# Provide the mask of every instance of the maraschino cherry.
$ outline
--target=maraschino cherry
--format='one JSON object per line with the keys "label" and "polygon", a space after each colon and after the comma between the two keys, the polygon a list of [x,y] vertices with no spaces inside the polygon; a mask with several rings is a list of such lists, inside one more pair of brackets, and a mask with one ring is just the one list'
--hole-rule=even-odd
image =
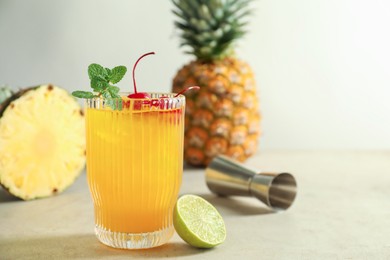
{"label": "maraschino cherry", "polygon": [[[150,97],[148,93],[142,92],[137,92],[135,76],[135,70],[140,60],[146,56],[151,55],[156,53],[154,52],[151,52],[144,54],[140,57],[138,59],[135,63],[133,67],[132,74],[133,79],[134,93],[128,95],[128,98],[139,99],[150,99]],[[183,94],[189,90],[194,89],[198,90],[201,88],[198,86],[191,86],[184,89],[175,95],[174,97],[178,97],[181,94]],[[159,98],[168,98],[168,96],[162,96]]]}
{"label": "maraschino cherry", "polygon": [[141,92],[137,92],[135,76],[135,70],[137,65],[140,60],[146,56],[151,55],[156,53],[154,52],[150,52],[145,54],[144,54],[140,57],[138,59],[134,65],[133,68],[132,73],[133,79],[134,93],[133,93],[129,95],[128,94],[128,98],[141,99],[148,99],[151,97],[147,94],[149,93]]}

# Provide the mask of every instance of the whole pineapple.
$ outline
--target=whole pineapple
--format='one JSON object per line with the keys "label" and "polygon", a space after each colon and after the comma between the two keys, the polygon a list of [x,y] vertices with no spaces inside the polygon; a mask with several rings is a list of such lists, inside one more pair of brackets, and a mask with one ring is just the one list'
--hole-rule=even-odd
{"label": "whole pineapple", "polygon": [[236,58],[234,51],[235,42],[244,35],[245,18],[250,14],[249,6],[250,0],[172,0],[175,6],[173,11],[179,19],[175,22],[176,27],[181,30],[181,44],[190,48],[187,52],[195,56],[196,60],[189,63],[179,70],[173,81],[173,92],[179,92],[189,86],[197,85],[201,87],[200,91],[187,92],[185,139],[185,159],[187,163],[197,166],[207,166],[211,159],[217,155],[224,154],[240,161],[244,161],[256,151],[258,141],[260,116],[254,76],[250,66],[246,63]]}

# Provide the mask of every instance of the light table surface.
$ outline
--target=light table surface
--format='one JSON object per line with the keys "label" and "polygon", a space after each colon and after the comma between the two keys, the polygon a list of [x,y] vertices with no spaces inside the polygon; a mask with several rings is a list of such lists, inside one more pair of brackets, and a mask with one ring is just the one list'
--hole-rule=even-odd
{"label": "light table surface", "polygon": [[195,249],[184,243],[177,234],[164,246],[146,250],[120,250],[111,248],[99,243],[94,234],[93,207],[84,173],[65,192],[54,197],[25,202],[12,197],[2,190],[0,192],[0,259],[127,259],[138,258],[221,259],[225,260],[232,259],[390,259],[390,152],[378,151],[367,152],[313,151],[264,151],[249,159],[246,164],[264,171],[283,171],[292,173],[297,178],[298,188],[297,198],[291,208],[284,212],[273,213],[255,198],[230,197],[226,198],[214,196],[205,185],[204,169],[186,168],[184,172],[181,194],[197,194],[208,200],[219,210],[225,221],[228,232],[226,242],[211,250]]}

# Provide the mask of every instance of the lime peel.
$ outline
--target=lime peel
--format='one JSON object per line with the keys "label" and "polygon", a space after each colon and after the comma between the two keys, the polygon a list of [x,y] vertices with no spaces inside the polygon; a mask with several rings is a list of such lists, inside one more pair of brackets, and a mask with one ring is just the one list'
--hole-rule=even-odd
{"label": "lime peel", "polygon": [[224,222],[221,216],[215,207],[204,199],[195,195],[183,195],[178,200],[174,208],[173,221],[176,231],[181,238],[189,244],[195,247],[202,248],[211,248],[224,242],[226,235],[226,230]]}

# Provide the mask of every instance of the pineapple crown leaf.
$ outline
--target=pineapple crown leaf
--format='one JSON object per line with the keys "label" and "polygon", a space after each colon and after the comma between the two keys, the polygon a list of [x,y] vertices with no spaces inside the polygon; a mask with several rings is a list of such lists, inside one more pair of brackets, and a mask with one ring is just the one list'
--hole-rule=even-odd
{"label": "pineapple crown leaf", "polygon": [[207,61],[224,58],[232,53],[235,42],[246,34],[246,30],[244,30],[248,23],[245,19],[252,14],[252,10],[248,8],[252,0],[172,0],[175,7],[172,11],[178,19],[174,23],[177,28],[181,31],[181,46],[188,47],[185,53],[191,53],[201,60]]}
{"label": "pineapple crown leaf", "polygon": [[0,104],[2,103],[7,99],[12,96],[13,92],[10,87],[6,86],[2,86],[1,88],[0,86]]}

